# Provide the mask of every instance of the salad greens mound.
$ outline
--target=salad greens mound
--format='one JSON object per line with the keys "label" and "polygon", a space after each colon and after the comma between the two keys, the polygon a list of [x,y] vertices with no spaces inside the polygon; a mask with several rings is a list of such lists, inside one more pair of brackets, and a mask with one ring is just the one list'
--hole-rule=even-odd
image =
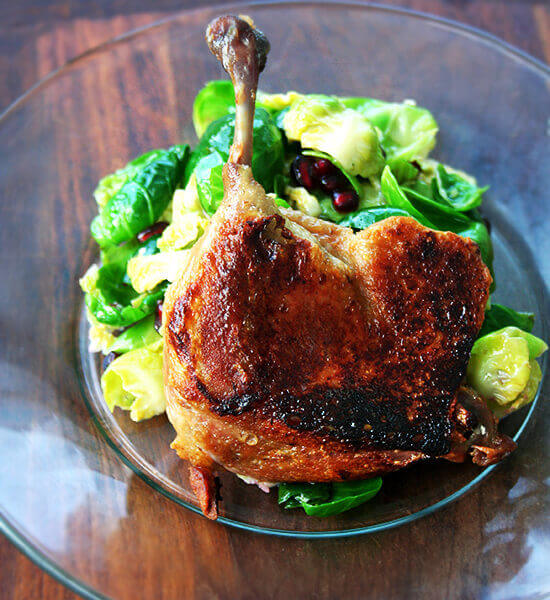
{"label": "salad greens mound", "polygon": [[[125,409],[136,422],[165,412],[162,367],[162,303],[167,288],[186,268],[190,248],[201,238],[223,198],[222,167],[228,158],[235,128],[235,97],[230,81],[211,81],[197,94],[193,108],[193,123],[199,140],[193,151],[187,144],[149,151],[100,181],[94,193],[99,212],[91,224],[91,234],[100,247],[100,264],[92,265],[79,282],[85,294],[91,350],[106,355],[101,383],[108,407]],[[487,187],[479,187],[472,176],[427,157],[435,145],[438,126],[430,112],[411,101],[395,103],[380,100],[291,92],[270,94],[259,91],[255,110],[252,169],[254,176],[277,203],[360,231],[390,216],[409,216],[428,227],[470,238],[478,245],[483,260],[492,273],[493,250],[488,228],[479,210]],[[473,347],[466,375],[468,384],[484,398],[498,419],[534,400],[542,375],[537,359],[547,348],[545,342],[531,334],[535,316],[489,301],[480,335]],[[286,508],[302,507],[309,515],[325,516],[353,508],[375,495],[381,487],[380,477],[365,481],[330,484],[280,484],[279,503]]]}

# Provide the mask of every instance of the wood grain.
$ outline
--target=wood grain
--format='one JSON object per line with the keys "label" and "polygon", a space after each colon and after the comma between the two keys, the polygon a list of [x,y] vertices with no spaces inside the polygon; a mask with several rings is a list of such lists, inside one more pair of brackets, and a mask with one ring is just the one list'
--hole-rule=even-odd
{"label": "wood grain", "polygon": [[[478,493],[479,510],[470,515],[464,502],[450,510],[430,517],[429,527],[413,523],[404,534],[398,530],[375,536],[339,541],[310,542],[299,540],[280,541],[214,526],[197,517],[186,519],[178,532],[165,531],[161,516],[158,535],[176,535],[183,545],[189,544],[188,560],[193,562],[195,575],[190,575],[185,591],[170,586],[171,577],[167,566],[165,598],[262,598],[281,597],[278,588],[296,598],[359,598],[369,596],[368,587],[359,587],[354,575],[373,563],[388,572],[388,578],[378,578],[377,598],[421,597],[424,589],[421,573],[415,572],[413,556],[429,546],[432,568],[443,583],[440,597],[456,597],[455,589],[462,589],[462,598],[474,598],[479,584],[487,579],[508,580],[514,572],[521,573],[525,552],[530,552],[530,530],[539,524],[528,510],[517,510],[517,528],[525,543],[509,543],[496,522],[493,531],[483,531],[483,525],[497,509],[494,498],[480,489]],[[196,2],[167,0],[100,0],[89,2],[23,0],[0,5],[0,109],[4,108],[39,79],[82,52],[126,31],[150,23]],[[469,1],[407,0],[398,4],[461,21],[489,31],[546,62],[550,62],[550,13],[547,2],[473,0]],[[63,600],[77,597],[45,574],[1,537],[0,542],[0,600]],[[445,537],[461,556],[467,555],[469,547],[477,548],[486,535],[494,539],[495,560],[481,561],[474,554],[466,561],[467,569],[460,572],[453,565],[449,553],[438,555],[431,537]],[[151,508],[140,503],[139,489],[144,483],[136,477],[132,482],[136,493],[129,495],[129,523],[139,522],[139,515],[149,514]],[[158,582],[152,576],[145,579],[142,598],[157,598]],[[504,472],[493,481],[503,496],[517,482],[508,480]],[[122,534],[112,552],[124,552],[123,541],[132,539],[132,532],[121,523]],[[408,575],[400,578],[398,588],[392,583],[391,570],[409,569]],[[170,512],[172,503],[162,497],[156,510]],[[254,573],[271,573],[270,580],[261,581]],[[319,564],[326,566],[326,572],[318,574]],[[349,578],[342,578],[342,572],[349,573]],[[74,526],[81,526],[76,516]],[[364,586],[369,578],[361,577]]]}
{"label": "wood grain", "polygon": [[[68,0],[23,0],[14,4],[2,3],[0,9],[0,109],[6,106],[37,81],[53,70],[86,50],[127,31],[150,23],[184,8],[213,4],[206,1],[178,0],[98,0],[94,2],[72,2]],[[550,9],[546,0],[401,0],[390,0],[384,4],[402,6],[456,20],[485,30],[524,50],[540,60],[550,63]],[[216,4],[223,4],[228,0],[221,0]]]}

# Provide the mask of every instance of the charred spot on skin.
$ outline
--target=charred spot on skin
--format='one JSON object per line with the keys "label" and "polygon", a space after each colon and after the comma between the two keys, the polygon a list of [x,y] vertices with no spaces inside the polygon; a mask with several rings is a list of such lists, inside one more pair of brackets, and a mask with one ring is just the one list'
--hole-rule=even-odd
{"label": "charred spot on skin", "polygon": [[[284,395],[269,403],[268,411],[289,427],[298,431],[309,431],[319,436],[350,444],[357,448],[372,446],[383,449],[415,450],[434,456],[445,454],[449,451],[449,441],[450,425],[445,402],[432,412],[425,406],[419,409],[419,418],[412,422],[403,414],[396,411],[399,407],[380,400],[379,392],[362,388],[335,389],[319,388],[312,393],[295,398],[291,395]],[[450,404],[450,396],[446,404]]]}
{"label": "charred spot on skin", "polygon": [[426,236],[423,237],[421,244],[421,248],[420,252],[423,260],[428,260],[436,256],[436,243],[435,236],[433,232],[429,232]]}
{"label": "charred spot on skin", "polygon": [[243,237],[245,244],[249,246],[252,254],[257,262],[263,262],[267,261],[272,262],[276,259],[281,245],[289,241],[292,237],[291,233],[284,227],[284,218],[279,215],[273,215],[259,219],[246,221],[244,228]]}
{"label": "charred spot on skin", "polygon": [[221,416],[234,415],[239,415],[257,405],[259,401],[259,395],[254,393],[236,394],[228,397],[220,398],[213,396],[209,391],[204,383],[196,376],[195,380],[197,388],[201,394],[206,397],[214,411]]}
{"label": "charred spot on skin", "polygon": [[332,389],[319,387],[310,393],[299,397],[286,393],[269,396],[253,392],[224,397],[214,397],[201,381],[195,378],[197,388],[209,402],[212,411],[222,416],[236,416],[253,409],[259,410],[274,422],[281,422],[293,430],[311,432],[322,440],[333,440],[349,444],[357,448],[374,447],[379,449],[419,451],[431,456],[440,456],[449,452],[450,444],[449,437],[451,429],[448,413],[451,397],[438,398],[434,405],[429,402],[420,402],[416,417],[412,422],[400,409],[401,403],[391,405],[379,399],[388,395],[377,389],[355,388]]}

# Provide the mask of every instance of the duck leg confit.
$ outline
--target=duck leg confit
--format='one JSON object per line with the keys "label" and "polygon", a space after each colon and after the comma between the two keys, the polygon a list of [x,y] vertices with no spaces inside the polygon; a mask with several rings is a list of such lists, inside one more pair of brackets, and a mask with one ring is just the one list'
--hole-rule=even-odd
{"label": "duck leg confit", "polygon": [[188,268],[169,288],[164,305],[165,375],[169,419],[178,433],[172,447],[191,464],[190,481],[205,515],[217,518],[214,472],[219,466],[257,482],[324,482],[366,478],[398,469],[429,456],[463,462],[468,452],[482,466],[497,461],[513,449],[513,441],[497,433],[494,420],[480,398],[462,385],[468,358],[483,321],[491,278],[475,243],[452,233],[434,231],[407,217],[390,217],[359,232],[276,206],[253,177],[251,168],[253,115],[259,73],[265,65],[269,42],[245,19],[227,16],[214,20],[207,29],[207,43],[233,80],[237,106],[234,144],[223,174],[225,196],[205,234],[194,247]]}

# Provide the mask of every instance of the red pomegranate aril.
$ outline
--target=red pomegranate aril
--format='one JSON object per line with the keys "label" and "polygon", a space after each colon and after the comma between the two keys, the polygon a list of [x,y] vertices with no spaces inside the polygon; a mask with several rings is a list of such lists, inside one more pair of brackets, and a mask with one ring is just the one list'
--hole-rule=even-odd
{"label": "red pomegranate aril", "polygon": [[353,190],[346,190],[344,191],[337,191],[333,193],[333,205],[335,209],[339,212],[350,212],[358,208],[359,200],[357,193]]}
{"label": "red pomegranate aril", "polygon": [[158,222],[138,233],[136,237],[139,243],[144,243],[149,239],[154,236],[159,235],[165,230],[169,223],[163,222]]}
{"label": "red pomegranate aril", "polygon": [[292,173],[297,184],[311,191],[314,187],[314,184],[312,176],[312,168],[313,159],[299,155],[294,160],[292,164]]}
{"label": "red pomegranate aril", "polygon": [[163,307],[163,303],[162,301],[158,301],[155,316],[155,320],[154,327],[158,333],[162,325]]}
{"label": "red pomegranate aril", "polygon": [[320,182],[320,188],[329,193],[335,192],[337,190],[341,190],[350,184],[348,182],[338,175],[326,175],[321,177]]}
{"label": "red pomegranate aril", "polygon": [[328,159],[320,158],[314,161],[313,168],[313,172],[316,177],[320,178],[326,176],[333,175],[337,173],[337,169]]}

